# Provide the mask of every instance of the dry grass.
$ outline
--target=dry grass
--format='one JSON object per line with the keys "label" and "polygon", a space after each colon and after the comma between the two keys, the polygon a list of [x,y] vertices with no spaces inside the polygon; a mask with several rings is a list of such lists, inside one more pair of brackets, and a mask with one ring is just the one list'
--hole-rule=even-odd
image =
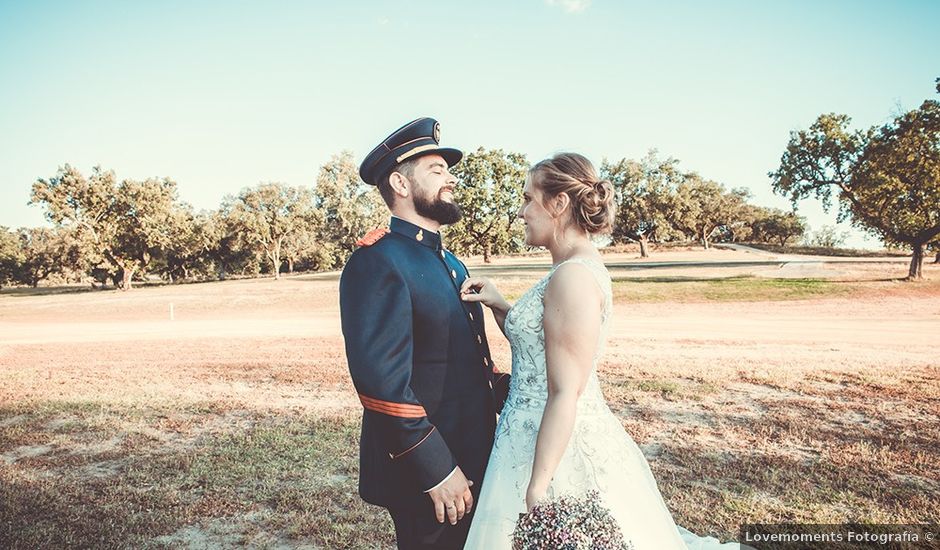
{"label": "dry grass", "polygon": [[[238,281],[114,292],[0,294],[0,548],[173,548],[237,547],[392,548],[394,543],[388,514],[359,500],[356,491],[359,408],[347,376],[338,325],[335,273],[280,281]],[[745,522],[940,522],[940,367],[935,346],[940,320],[940,269],[927,272],[934,280],[921,284],[898,283],[891,275],[896,266],[872,265],[843,270],[833,278],[778,280],[743,271],[718,281],[704,270],[647,277],[617,273],[617,312],[601,373],[609,403],[646,453],[676,520],[694,531],[729,538]],[[509,272],[494,275],[507,294],[518,296],[541,275],[536,271]],[[490,339],[498,365],[509,365],[509,348],[490,322]],[[167,304],[175,305],[176,321],[168,321]]]}
{"label": "dry grass", "polygon": [[[14,448],[3,457],[16,459],[0,471],[0,507],[6,520],[0,528],[0,536],[8,548],[142,548],[273,546],[301,540],[326,548],[361,547],[392,542],[388,517],[357,499],[355,485],[356,463],[350,450],[355,448],[358,437],[356,421],[343,417],[316,415],[267,416],[238,409],[224,410],[217,402],[184,410],[137,410],[59,403],[56,412],[4,415],[19,420],[3,428],[3,440]],[[17,455],[17,450],[31,449],[32,456]]]}

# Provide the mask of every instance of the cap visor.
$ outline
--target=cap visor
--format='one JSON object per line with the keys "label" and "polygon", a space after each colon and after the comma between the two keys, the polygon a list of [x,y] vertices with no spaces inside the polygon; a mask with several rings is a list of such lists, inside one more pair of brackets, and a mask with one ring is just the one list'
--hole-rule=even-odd
{"label": "cap visor", "polygon": [[451,148],[438,148],[434,149],[428,149],[417,154],[409,158],[417,158],[428,155],[439,155],[447,162],[448,167],[452,167],[458,163],[459,163],[463,156],[463,153],[459,150]]}
{"label": "cap visor", "polygon": [[441,148],[434,152],[441,155],[445,160],[448,164],[448,167],[452,167],[461,161],[463,157],[463,153],[459,150],[451,148]]}

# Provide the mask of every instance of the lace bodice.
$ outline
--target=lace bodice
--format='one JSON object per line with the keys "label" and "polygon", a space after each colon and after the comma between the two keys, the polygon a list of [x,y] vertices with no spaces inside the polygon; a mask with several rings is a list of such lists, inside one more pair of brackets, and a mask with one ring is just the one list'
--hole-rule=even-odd
{"label": "lace bodice", "polygon": [[543,278],[524,294],[508,312],[505,321],[505,331],[511,347],[512,357],[512,375],[509,394],[506,405],[513,408],[544,410],[548,392],[543,323],[544,306],[543,302],[544,294],[553,274],[560,266],[571,263],[581,264],[592,272],[604,296],[601,330],[591,373],[586,387],[579,400],[578,413],[606,407],[596,374],[596,365],[602,355],[607,333],[607,324],[612,308],[612,297],[610,277],[604,265],[598,261],[585,259],[572,259],[554,266]]}

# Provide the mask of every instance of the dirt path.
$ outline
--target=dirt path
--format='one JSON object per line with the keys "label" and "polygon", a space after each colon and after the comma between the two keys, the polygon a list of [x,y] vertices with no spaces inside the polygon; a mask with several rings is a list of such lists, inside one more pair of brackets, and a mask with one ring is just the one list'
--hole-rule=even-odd
{"label": "dirt path", "polygon": [[[940,332],[940,299],[926,297],[919,299],[824,300],[809,301],[687,304],[667,303],[617,305],[609,338],[653,339],[663,341],[694,339],[737,342],[748,341],[800,342],[808,345],[836,343],[894,347],[930,346]],[[0,321],[0,346],[11,345],[78,342],[111,342],[139,340],[303,338],[340,335],[338,311],[282,312],[275,316],[268,308],[238,313],[227,313],[224,317],[167,320],[131,319],[92,322],[81,320],[42,320]],[[496,332],[491,338],[502,338]]]}

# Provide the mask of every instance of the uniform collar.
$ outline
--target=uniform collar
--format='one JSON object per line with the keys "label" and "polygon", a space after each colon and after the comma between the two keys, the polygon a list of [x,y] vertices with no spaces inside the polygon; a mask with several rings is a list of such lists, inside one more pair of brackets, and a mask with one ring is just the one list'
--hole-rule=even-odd
{"label": "uniform collar", "polygon": [[414,224],[392,215],[389,227],[391,231],[401,235],[420,244],[435,250],[439,250],[442,248],[441,237],[439,233],[424,229]]}

